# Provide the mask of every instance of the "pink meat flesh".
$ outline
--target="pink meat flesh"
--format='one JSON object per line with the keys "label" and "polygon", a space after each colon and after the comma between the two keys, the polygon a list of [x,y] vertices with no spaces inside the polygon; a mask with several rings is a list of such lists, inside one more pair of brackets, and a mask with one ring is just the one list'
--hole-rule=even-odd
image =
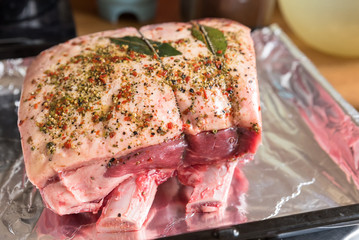
{"label": "pink meat flesh", "polygon": [[[181,159],[185,150],[185,165],[191,164],[197,168],[201,168],[202,171],[195,171],[191,168],[179,168],[180,177],[179,178],[182,184],[195,187],[187,181],[181,181],[184,179],[182,175],[204,179],[200,181],[205,181],[205,176],[209,176],[215,171],[221,168],[216,165],[206,165],[219,163],[224,167],[228,165],[227,163],[222,164],[223,161],[232,159],[237,155],[250,152],[252,146],[254,141],[259,140],[253,132],[242,129],[232,129],[220,130],[215,134],[211,132],[205,132],[195,135],[187,135],[186,139],[189,144],[188,148],[183,138],[141,149],[118,159],[111,159],[107,164],[91,165],[79,168],[75,170],[65,172],[60,174],[62,182],[60,192],[62,189],[69,190],[72,196],[78,201],[76,207],[80,209],[82,204],[86,205],[94,201],[99,201],[110,192],[119,184],[133,174],[139,173],[143,171],[155,168],[161,168],[174,169],[181,163]],[[190,203],[186,211],[196,211],[192,206],[197,206],[198,211],[204,212],[209,211],[214,211],[215,207],[222,206],[224,202],[212,200],[202,201],[203,205],[208,205],[212,204],[212,208],[201,208],[200,200],[199,196],[194,196],[192,201],[199,201],[198,204]],[[230,185],[220,184],[230,180],[233,173],[230,172],[225,175],[221,175],[223,179],[219,176],[209,183],[203,183],[218,189],[219,183],[222,187],[216,196],[220,196],[222,190],[225,197],[228,190],[222,188]],[[76,209],[72,205],[66,211],[66,205],[62,207],[61,212],[71,213],[71,209]],[[42,191],[44,196],[49,194],[54,195],[52,191]],[[100,206],[88,210],[96,212]],[[200,191],[203,186],[199,185],[195,190]],[[53,197],[51,196],[44,198],[47,199]],[[47,185],[44,189],[48,189]]]}
{"label": "pink meat flesh", "polygon": [[[19,110],[19,126],[26,170],[29,179],[40,191],[47,207],[61,215],[83,212],[102,212],[97,225],[98,231],[105,232],[136,230],[144,223],[159,184],[174,174],[178,174],[181,184],[193,187],[186,212],[210,212],[225,208],[225,201],[236,164],[252,159],[261,141],[261,120],[254,48],[249,29],[234,21],[223,19],[204,19],[188,23],[167,23],[145,26],[140,29],[128,28],[102,32],[76,38],[45,51],[38,56],[28,70],[23,87]],[[202,33],[202,40],[192,32],[198,24],[209,29],[213,28],[222,33],[227,45],[224,55],[221,50],[216,52],[207,43],[206,34]],[[140,51],[150,43],[152,48],[160,46],[152,41],[168,44],[177,50],[176,54],[159,56],[149,48],[150,54]],[[137,38],[141,46],[131,46],[132,42],[123,38]],[[147,39],[145,43],[141,42],[141,38]]]}
{"label": "pink meat flesh", "polygon": [[182,157],[187,145],[183,138],[176,139],[166,142],[135,151],[132,153],[119,158],[115,159],[111,163],[111,167],[109,167],[104,176],[107,177],[114,177],[121,176],[127,173],[137,173],[141,172],[145,170],[156,169],[176,169],[182,160]]}
{"label": "pink meat flesh", "polygon": [[185,164],[193,165],[194,164],[209,164],[223,161],[232,159],[234,157],[241,156],[247,153],[251,153],[254,154],[256,149],[252,146],[255,146],[259,144],[255,141],[260,141],[260,138],[258,138],[258,134],[254,132],[244,128],[228,128],[228,129],[217,131],[216,133],[210,132],[203,132],[196,135],[186,135],[186,139],[188,143],[188,147],[186,150],[185,160]]}
{"label": "pink meat flesh", "polygon": [[98,200],[104,197],[116,187],[120,183],[129,176],[153,169],[176,169],[180,162],[186,146],[186,144],[183,138],[176,139],[135,151],[125,156],[108,160],[106,164],[102,162],[78,168],[78,169],[61,173],[60,177],[63,183],[73,194],[77,199],[83,202]]}

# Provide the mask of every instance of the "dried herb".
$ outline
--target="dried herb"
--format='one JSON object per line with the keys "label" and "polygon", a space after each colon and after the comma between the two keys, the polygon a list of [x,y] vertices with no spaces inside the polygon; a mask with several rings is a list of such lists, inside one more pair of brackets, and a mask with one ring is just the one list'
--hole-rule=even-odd
{"label": "dried herb", "polygon": [[165,57],[172,56],[181,55],[182,53],[171,46],[170,44],[166,43],[162,43],[149,40],[151,41],[149,41],[157,52],[160,57]]}
{"label": "dried herb", "polygon": [[215,55],[219,56],[223,56],[224,55],[227,48],[227,42],[225,37],[223,33],[219,30],[218,29],[193,23],[193,27],[191,29],[192,36],[201,41],[205,43],[208,49]]}
{"label": "dried herb", "polygon": [[46,145],[46,147],[48,151],[49,154],[53,154],[56,150],[56,144],[52,142],[48,142]]}
{"label": "dried herb", "polygon": [[[110,38],[110,41],[120,46],[128,46],[128,49],[136,52],[148,55],[153,55],[154,53],[153,52],[146,42],[141,38],[133,36],[124,36],[126,37],[118,38]],[[163,57],[164,57],[180,55],[183,54],[169,44],[150,40],[148,40],[148,41],[153,47],[158,55],[158,56]]]}
{"label": "dried herb", "polygon": [[128,49],[136,52],[148,55],[153,55],[153,53],[149,47],[144,40],[138,37],[130,36],[124,36],[126,37],[118,38],[110,38],[110,41],[120,46],[128,46]]}
{"label": "dried herb", "polygon": [[107,164],[107,168],[110,168],[114,163],[115,165],[115,161],[116,159],[115,158],[111,158],[108,162]]}

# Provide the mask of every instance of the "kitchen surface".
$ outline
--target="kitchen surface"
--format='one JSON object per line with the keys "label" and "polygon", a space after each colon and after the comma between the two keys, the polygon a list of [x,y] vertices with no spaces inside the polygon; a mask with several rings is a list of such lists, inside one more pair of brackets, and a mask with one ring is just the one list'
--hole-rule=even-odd
{"label": "kitchen surface", "polygon": [[[355,58],[348,58],[332,56],[318,51],[309,46],[296,36],[285,22],[277,4],[270,23],[276,23],[289,37],[302,52],[312,61],[319,71],[342,96],[346,100],[358,110],[359,108],[359,96],[358,92],[359,86],[359,57]],[[112,23],[100,17],[96,1],[94,0],[72,0],[71,3],[76,28],[78,36],[100,31],[125,27],[130,26],[139,27],[143,25],[155,23],[175,21],[181,21],[180,0],[158,0],[156,13],[154,19],[140,24],[133,15],[126,15],[119,18],[117,23]]]}
{"label": "kitchen surface", "polygon": [[[315,2],[310,0],[43,0],[24,0],[25,10],[12,5],[10,11],[4,11],[4,0],[0,5],[3,15],[0,19],[0,154],[0,239],[152,239],[164,237],[170,239],[249,239],[318,240],[359,239],[359,112],[359,71],[359,50],[349,44],[359,42],[359,20],[355,6],[350,9],[349,2],[359,7],[359,1],[341,0],[342,6],[334,5],[339,1],[315,0],[316,9],[334,21],[324,25],[323,19],[316,21],[316,14],[306,5]],[[137,87],[139,74],[131,67],[135,61],[126,62],[127,57],[118,62],[117,48],[110,48],[111,61],[98,61],[98,53],[80,61],[81,55],[76,55],[68,61],[81,69],[64,77],[62,64],[55,71],[43,70],[47,64],[32,64],[41,68],[38,72],[59,81],[55,84],[56,95],[46,91],[43,104],[33,102],[43,87],[40,81],[35,92],[25,86],[30,78],[25,76],[34,56],[42,50],[76,36],[81,36],[102,31],[160,23],[188,21],[209,13],[213,18],[225,13],[233,20],[245,19],[253,30],[251,36],[255,44],[256,57],[241,61],[239,68],[254,69],[245,64],[256,61],[258,79],[261,105],[245,104],[257,113],[261,112],[260,128],[250,120],[251,127],[235,125],[227,129],[236,129],[237,140],[228,137],[223,141],[242,147],[244,143],[260,144],[255,156],[234,155],[229,158],[219,157],[227,165],[235,159],[241,162],[234,166],[228,182],[220,181],[216,170],[198,180],[206,189],[199,191],[201,195],[213,186],[227,186],[228,192],[216,194],[221,201],[227,196],[224,210],[201,213],[186,212],[190,190],[177,180],[189,151],[183,148],[178,157],[180,161],[174,170],[176,175],[158,187],[152,188],[154,197],[142,207],[111,208],[121,197],[120,187],[132,182],[135,190],[123,190],[126,200],[146,195],[145,191],[137,192],[139,180],[116,183],[117,194],[111,187],[111,194],[93,197],[94,201],[82,200],[78,203],[73,192],[89,184],[90,190],[75,193],[97,194],[92,185],[114,169],[125,169],[122,164],[115,168],[120,161],[130,167],[131,160],[138,172],[141,157],[151,164],[157,157],[140,146],[138,152],[132,155],[123,155],[130,145],[111,155],[97,156],[99,152],[89,152],[103,145],[95,144],[89,147],[82,143],[71,145],[74,132],[63,145],[57,145],[58,154],[71,163],[83,152],[88,152],[88,160],[101,159],[101,165],[83,163],[80,167],[55,170],[45,187],[37,189],[25,167],[34,154],[46,148],[45,166],[56,166],[54,141],[46,143],[46,132],[54,128],[49,121],[42,125],[34,116],[24,117],[23,113],[35,115],[47,108],[49,99],[59,107],[57,100],[71,100],[67,90],[86,85],[91,91],[94,79],[83,74],[103,73],[105,64],[119,63],[121,72],[129,63],[131,78]],[[131,129],[131,137],[137,138],[140,134],[118,120],[117,132],[100,135],[100,131],[90,131],[100,140],[115,140]],[[96,93],[107,94],[120,85],[118,95],[112,95],[113,103],[122,97],[123,84],[106,84],[106,74],[96,75],[106,88]],[[318,32],[310,32],[315,24],[322,26],[321,30],[354,30],[326,41]],[[133,220],[138,231],[128,231],[132,225],[125,226],[126,231],[118,232],[121,222],[128,224],[126,210],[134,210],[141,221]],[[216,142],[210,144],[201,141],[208,149],[199,156],[207,161],[220,150]],[[136,7],[137,15],[120,5],[105,6],[116,1],[131,4],[148,3],[146,10]],[[342,18],[352,20],[351,24],[346,24],[330,13],[330,9],[349,10]],[[218,127],[203,131],[204,136],[217,140],[223,129]],[[68,42],[62,46],[71,45],[69,50],[82,48],[91,51],[93,43],[84,46],[84,42]],[[28,138],[22,134],[40,129],[45,135],[37,135],[40,146],[32,146],[34,133]],[[214,37],[209,35],[203,23],[201,31],[214,55],[213,45]],[[87,204],[97,205],[96,212],[71,212]],[[244,51],[234,49],[227,37],[226,48],[239,55],[252,56]],[[116,113],[123,114],[127,112],[127,101],[116,104]],[[79,96],[73,105],[79,113],[83,111],[85,102]],[[332,42],[340,38],[343,44],[329,48],[320,42]],[[176,151],[171,149],[165,154],[161,153],[162,158],[169,162]],[[254,81],[248,80],[241,89],[249,94]],[[68,208],[71,214],[61,215],[53,209]],[[55,111],[61,120],[66,114],[62,106]],[[48,62],[53,66],[61,64],[52,54]],[[304,41],[317,37],[315,49]],[[178,136],[186,141],[193,137],[182,131]],[[150,59],[157,44],[148,43]],[[251,129],[255,138],[246,141],[247,130]],[[91,59],[90,71],[86,72],[85,59]],[[32,159],[40,173],[45,167],[38,165],[37,158]],[[45,59],[50,52],[42,53],[35,61]],[[22,90],[31,96],[19,101]],[[216,61],[213,67],[228,75]],[[345,53],[345,58],[323,52]],[[69,56],[65,50],[60,50],[62,60]],[[226,84],[225,94],[231,94],[233,89]],[[103,183],[98,190],[113,182],[114,178]],[[114,217],[101,217],[110,209]],[[213,70],[203,67],[204,77]],[[74,155],[67,154],[81,147],[86,146]],[[143,67],[150,69],[142,59],[146,55],[140,54]],[[32,76],[31,86],[38,80],[45,80]],[[60,129],[61,133],[70,127],[65,123]],[[125,44],[132,51],[125,51],[132,59],[133,49]],[[163,115],[163,121],[172,120],[171,116]],[[80,173],[79,178],[70,178],[74,172]],[[248,101],[242,91],[240,101]],[[106,114],[106,122],[116,115]],[[174,124],[170,121],[165,128],[172,129]],[[141,104],[147,104],[146,98],[140,97]],[[53,208],[47,203],[51,200],[57,205]],[[88,170],[95,169],[96,179]],[[204,201],[204,206],[211,208],[210,202]],[[97,114],[90,118],[97,123]],[[36,127],[27,124],[36,120]],[[96,112],[104,108],[91,107]],[[156,132],[162,134],[163,130],[160,126]],[[217,104],[209,104],[218,111]],[[132,119],[127,115],[122,122]],[[187,123],[178,125],[183,130]],[[110,32],[110,41],[116,40]],[[158,169],[166,168],[160,162]],[[116,232],[108,233],[112,226]],[[28,105],[29,111],[21,111]],[[145,77],[143,87],[148,85]],[[122,106],[126,111],[117,111]],[[80,186],[73,188],[65,184]],[[16,17],[11,11],[19,12]],[[191,181],[195,175],[188,175]],[[251,9],[243,9],[243,4]],[[166,138],[165,144],[172,142]],[[80,135],[87,136],[84,130]],[[152,119],[146,116],[146,122]],[[168,30],[166,25],[161,30]],[[32,174],[37,178],[40,174]]]}

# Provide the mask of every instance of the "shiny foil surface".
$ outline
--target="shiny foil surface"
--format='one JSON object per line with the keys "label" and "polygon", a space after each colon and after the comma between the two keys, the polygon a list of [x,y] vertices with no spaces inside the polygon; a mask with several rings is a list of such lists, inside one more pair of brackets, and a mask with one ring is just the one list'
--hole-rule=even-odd
{"label": "shiny foil surface", "polygon": [[97,233],[94,225],[99,215],[87,214],[59,216],[44,207],[39,193],[26,177],[17,125],[17,110],[23,78],[32,58],[4,60],[0,62],[0,239],[140,239],[155,238],[253,221],[359,203],[359,178],[357,173],[359,157],[359,114],[334,90],[309,61],[290,41],[276,25],[254,31],[252,35],[255,45],[257,57],[257,67],[260,90],[263,125],[263,141],[253,161],[237,167],[232,183],[227,207],[223,212],[202,214],[185,214],[185,202],[184,197],[189,190],[180,186],[174,177],[159,187],[155,200],[142,231],[110,234]]}

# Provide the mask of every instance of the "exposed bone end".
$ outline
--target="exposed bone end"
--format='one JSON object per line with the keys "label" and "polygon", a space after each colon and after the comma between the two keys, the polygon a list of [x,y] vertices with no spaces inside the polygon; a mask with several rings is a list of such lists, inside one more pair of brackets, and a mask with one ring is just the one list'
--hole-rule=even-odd
{"label": "exposed bone end", "polygon": [[194,179],[186,178],[192,182],[189,185],[193,185],[193,190],[186,208],[186,213],[197,212],[214,212],[223,210],[226,206],[227,199],[234,171],[234,170],[238,162],[236,159],[236,161],[220,163],[216,165],[210,165],[206,167],[200,167],[195,169],[191,168],[192,175],[196,173],[196,181],[192,181]]}
{"label": "exposed bone end", "polygon": [[165,170],[159,171],[155,170],[150,172],[133,177],[123,182],[111,193],[103,210],[101,216],[97,222],[96,227],[98,232],[108,232],[131,231],[139,230],[145,221],[154,199],[158,185],[172,176],[173,170]]}

